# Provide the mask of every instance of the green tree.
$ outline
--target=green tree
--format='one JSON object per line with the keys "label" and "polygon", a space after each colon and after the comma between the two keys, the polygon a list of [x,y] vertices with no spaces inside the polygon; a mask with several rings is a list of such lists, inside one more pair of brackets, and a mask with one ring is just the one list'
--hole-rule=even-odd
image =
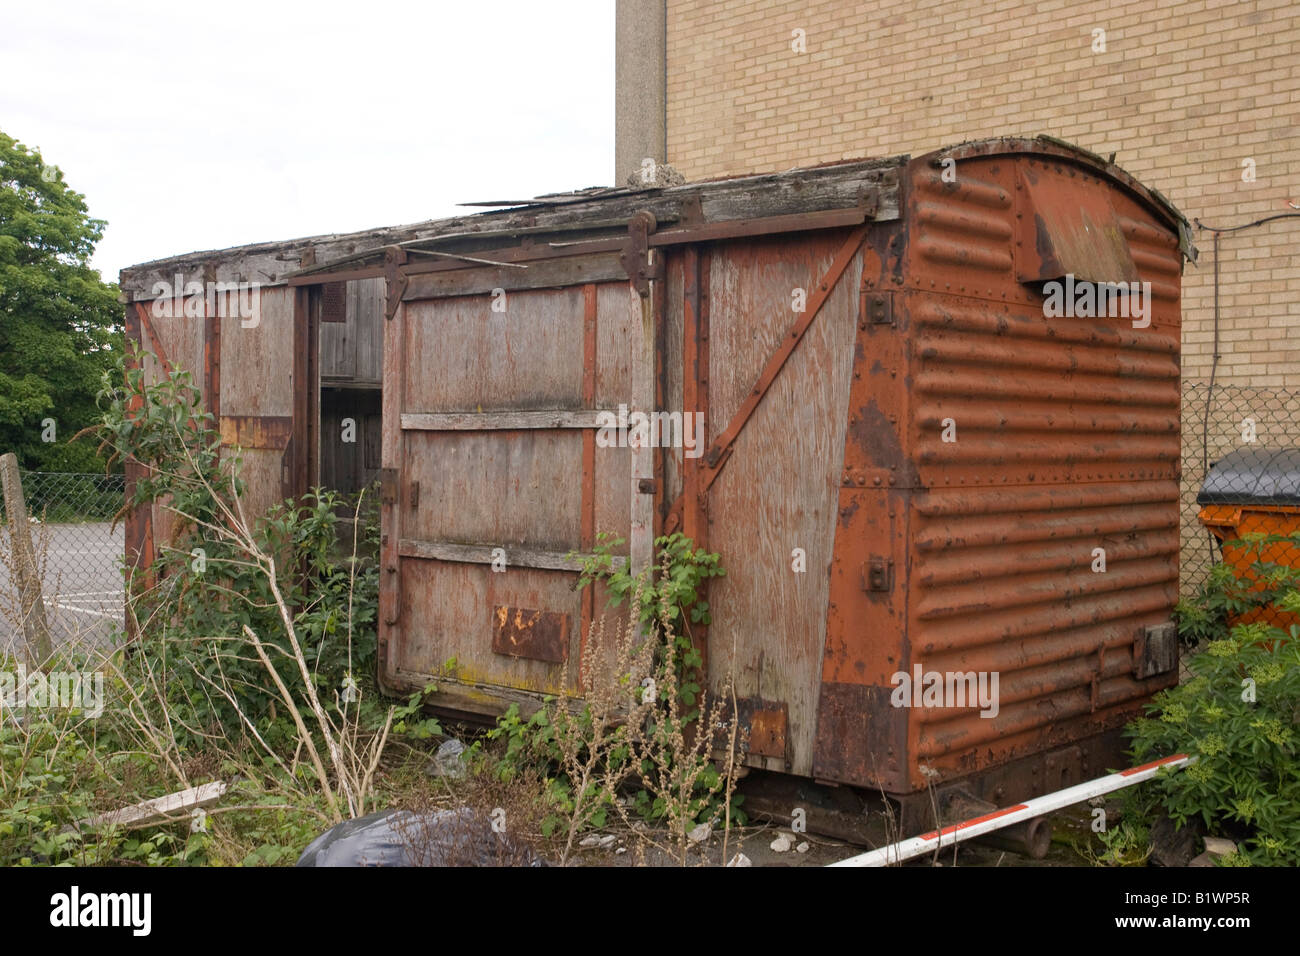
{"label": "green tree", "polygon": [[0,131],[0,452],[15,451],[23,468],[53,471],[103,471],[104,464],[91,441],[70,442],[70,438],[100,417],[95,401],[104,374],[121,348],[121,311],[116,284],[105,283],[88,262],[106,223],[89,217],[84,196],[68,188],[58,168],[47,165],[39,154]]}

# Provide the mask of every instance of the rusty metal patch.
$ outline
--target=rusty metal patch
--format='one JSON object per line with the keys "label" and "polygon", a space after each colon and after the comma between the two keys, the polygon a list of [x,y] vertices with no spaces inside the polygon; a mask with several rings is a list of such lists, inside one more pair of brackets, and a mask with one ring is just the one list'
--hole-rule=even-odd
{"label": "rusty metal patch", "polygon": [[493,609],[493,632],[492,651],[497,654],[561,664],[567,659],[569,639],[569,615],[564,613],[496,605]]}
{"label": "rusty metal patch", "polygon": [[222,443],[229,447],[238,446],[245,449],[268,449],[283,450],[288,446],[293,430],[293,421],[291,417],[283,416],[241,416],[232,415],[221,418],[219,425]]}
{"label": "rusty metal patch", "polygon": [[822,681],[818,709],[818,721],[813,764],[813,775],[816,779],[882,788],[892,792],[909,790],[903,765],[906,752],[906,711],[892,706],[890,702],[891,688]]}
{"label": "rusty metal patch", "polygon": [[1106,190],[1081,188],[1079,177],[1068,177],[1047,167],[1031,163],[1029,168],[1019,170],[1017,235],[1015,248],[1017,280],[1023,283],[1058,279],[1068,274],[1079,280],[1100,283],[1136,282],[1139,276],[1126,239]]}
{"label": "rusty metal patch", "polygon": [[785,702],[767,701],[756,697],[737,700],[738,716],[742,730],[746,733],[747,751],[753,755],[778,758],[786,758],[787,752],[788,708]]}
{"label": "rusty metal patch", "polygon": [[329,282],[321,285],[321,305],[320,322],[325,323],[346,323],[346,282]]}

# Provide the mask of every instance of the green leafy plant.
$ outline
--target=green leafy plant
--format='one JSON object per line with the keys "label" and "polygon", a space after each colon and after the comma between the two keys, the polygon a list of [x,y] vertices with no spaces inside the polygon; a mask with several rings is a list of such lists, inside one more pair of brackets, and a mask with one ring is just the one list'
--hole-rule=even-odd
{"label": "green leafy plant", "polygon": [[[1217,567],[1204,600],[1182,619],[1206,630],[1207,650],[1188,661],[1193,679],[1153,697],[1147,716],[1129,725],[1135,759],[1145,760],[1180,752],[1195,756],[1196,762],[1182,769],[1165,773],[1146,785],[1157,794],[1167,813],[1179,825],[1198,816],[1211,833],[1236,839],[1242,863],[1282,865],[1300,865],[1300,762],[1296,758],[1297,725],[1300,721],[1300,626],[1292,624],[1284,630],[1262,618],[1227,629],[1226,617],[1261,607],[1285,616],[1300,612],[1300,569],[1257,558],[1244,573],[1226,564]],[[1267,550],[1280,536],[1260,536],[1242,545]]]}
{"label": "green leafy plant", "polygon": [[688,720],[699,714],[694,707],[701,688],[700,668],[704,661],[692,639],[690,624],[708,626],[711,622],[710,603],[701,596],[701,588],[710,578],[726,576],[718,554],[695,549],[692,540],[678,532],[655,539],[657,562],[634,576],[627,561],[616,563],[613,552],[625,543],[625,539],[601,532],[590,555],[581,558],[580,587],[587,587],[599,582],[607,588],[611,606],[617,607],[625,601],[632,602],[638,623],[664,630],[664,624],[672,624],[674,665],[677,669],[677,690],[688,710]]}
{"label": "green leafy plant", "polygon": [[[245,515],[239,456],[224,448],[188,372],[171,368],[154,382],[141,371],[157,363],[135,354],[118,384],[109,376],[100,397],[104,412],[100,435],[114,458],[132,459],[145,467],[128,504],[170,512],[170,534],[156,541],[157,553],[150,568],[129,568],[127,612],[136,636],[124,670],[126,685],[139,689],[129,702],[137,725],[177,772],[188,756],[206,749],[251,746],[286,780],[313,779],[335,816],[363,813],[373,795],[374,773],[393,722],[393,709],[380,700],[373,675],[377,651],[378,527],[364,491],[346,507],[338,493],[316,489],[297,500],[280,501],[263,514]],[[403,730],[432,731],[437,725],[414,719]],[[340,512],[351,512],[351,521],[341,523]]]}
{"label": "green leafy plant", "polygon": [[392,710],[393,721],[392,732],[396,735],[404,736],[416,740],[426,740],[443,734],[441,723],[435,717],[424,714],[425,701],[432,695],[437,692],[438,686],[436,682],[429,682],[423,689],[412,692],[404,704],[394,706]]}
{"label": "green leafy plant", "polygon": [[[239,457],[225,453],[188,372],[178,370],[149,384],[138,362],[123,370],[125,389],[106,383],[103,434],[116,455],[147,464],[149,473],[134,484],[133,507],[160,503],[175,516],[173,530],[147,573],[133,572],[131,609],[140,624],[140,665],[169,676],[167,689],[182,744],[196,745],[217,730],[237,734],[244,730],[236,711],[242,708],[269,739],[290,739],[294,732],[278,709],[280,692],[266,666],[248,647],[244,627],[261,635],[281,677],[293,683],[293,649],[281,617],[280,603],[293,610],[292,625],[315,687],[328,707],[339,714],[357,699],[371,725],[383,721],[371,675],[377,651],[378,565],[365,556],[378,548],[378,523],[357,521],[351,547],[340,547],[340,512],[347,508],[340,494],[315,488],[299,502],[284,500],[251,523],[251,542],[230,530],[240,519]],[[250,553],[250,546],[280,564],[275,580]],[[219,678],[229,682],[230,696],[216,692],[212,685]],[[365,491],[354,503],[356,517],[364,516]]]}
{"label": "green leafy plant", "polygon": [[1132,822],[1124,818],[1115,826],[1097,834],[1097,838],[1102,844],[1104,848],[1103,852],[1093,856],[1093,860],[1100,865],[1111,866],[1144,866],[1151,855],[1149,828],[1145,824]]}
{"label": "green leafy plant", "polygon": [[[485,734],[486,740],[500,743],[504,749],[496,760],[492,762],[492,771],[503,781],[509,780],[521,766],[539,763],[550,768],[558,763],[559,755],[554,744],[554,730],[551,723],[549,707],[555,703],[556,697],[547,695],[542,705],[526,718],[522,716],[518,703],[512,703],[498,719],[494,727]],[[471,751],[476,756],[482,753],[481,743],[476,741]]]}
{"label": "green leafy plant", "polygon": [[[744,742],[737,726],[735,701],[728,688],[711,701],[693,672],[702,662],[692,642],[678,634],[678,624],[709,623],[708,608],[699,598],[703,579],[724,574],[716,556],[693,550],[690,540],[677,535],[662,537],[656,574],[631,575],[612,558],[620,539],[602,535],[594,555],[585,561],[581,585],[611,582],[612,603],[628,603],[627,621],[611,640],[603,618],[596,622],[584,648],[580,707],[569,696],[547,696],[542,706],[526,718],[513,703],[485,736],[494,753],[476,744],[477,766],[504,779],[513,779],[524,769],[541,770],[548,812],[541,822],[543,835],[563,834],[562,861],[567,860],[578,833],[604,827],[616,817],[630,825],[630,812],[662,828],[678,861],[685,863],[696,827],[728,833],[732,826],[747,822],[734,787]],[[710,757],[720,750],[725,763],[719,768]],[[605,649],[613,647],[612,659],[602,662]],[[643,843],[655,843],[642,828]],[[620,797],[630,786],[633,796]]]}

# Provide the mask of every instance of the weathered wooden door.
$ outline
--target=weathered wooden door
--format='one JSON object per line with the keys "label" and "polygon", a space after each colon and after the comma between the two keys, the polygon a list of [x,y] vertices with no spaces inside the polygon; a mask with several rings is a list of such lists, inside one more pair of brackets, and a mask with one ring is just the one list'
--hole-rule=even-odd
{"label": "weathered wooden door", "polygon": [[620,553],[648,548],[654,492],[637,492],[640,457],[626,448],[597,446],[598,412],[653,403],[651,309],[629,284],[613,256],[600,256],[571,270],[578,282],[549,288],[528,288],[537,279],[523,270],[476,269],[421,275],[390,282],[385,334],[383,447],[384,485],[379,671],[390,690],[420,687],[440,673],[437,705],[483,715],[501,711],[509,700],[533,701],[576,682],[584,637],[600,608],[590,589],[579,590],[573,552],[590,553],[598,528],[628,540]]}

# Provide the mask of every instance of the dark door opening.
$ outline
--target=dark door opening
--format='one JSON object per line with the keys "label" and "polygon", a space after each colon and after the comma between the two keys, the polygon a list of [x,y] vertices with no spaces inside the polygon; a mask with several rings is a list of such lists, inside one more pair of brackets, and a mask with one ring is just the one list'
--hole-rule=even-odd
{"label": "dark door opening", "polygon": [[327,283],[313,288],[313,302],[319,316],[320,419],[317,485],[349,494],[355,493],[378,479],[381,459],[382,383],[385,284],[382,278]]}

